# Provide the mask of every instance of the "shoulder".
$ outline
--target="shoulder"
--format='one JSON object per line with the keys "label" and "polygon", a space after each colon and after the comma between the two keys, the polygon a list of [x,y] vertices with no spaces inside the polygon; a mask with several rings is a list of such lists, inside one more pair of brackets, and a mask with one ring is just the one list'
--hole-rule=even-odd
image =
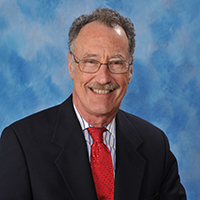
{"label": "shoulder", "polygon": [[51,107],[35,113],[19,120],[10,125],[13,129],[28,129],[26,128],[32,129],[33,127],[37,127],[37,129],[40,125],[51,124],[55,123],[57,113],[59,109],[60,105],[56,105],[56,106]]}
{"label": "shoulder", "polygon": [[117,115],[117,116],[120,121],[124,120],[126,121],[138,131],[143,131],[143,132],[147,131],[154,132],[162,132],[162,130],[151,123],[139,117],[132,114],[126,112],[122,110],[119,110],[118,114]]}
{"label": "shoulder", "polygon": [[125,125],[123,126],[128,126],[128,129],[133,131],[131,132],[138,135],[144,141],[142,142],[146,143],[159,146],[166,145],[167,142],[168,144],[168,140],[165,134],[162,130],[151,123],[139,117],[132,114],[126,112],[120,109],[117,115],[117,119],[118,123],[123,124]]}
{"label": "shoulder", "polygon": [[16,135],[20,136],[21,134],[25,135],[44,135],[44,133],[48,133],[51,134],[55,127],[58,119],[59,113],[64,110],[64,112],[68,114],[69,107],[72,107],[71,99],[69,98],[60,104],[43,110],[28,116],[13,123],[5,129],[9,129],[13,131]]}

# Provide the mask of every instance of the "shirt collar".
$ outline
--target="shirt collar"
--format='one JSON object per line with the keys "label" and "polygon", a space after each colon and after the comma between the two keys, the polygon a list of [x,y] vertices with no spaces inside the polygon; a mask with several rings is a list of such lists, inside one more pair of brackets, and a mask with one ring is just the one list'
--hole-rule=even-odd
{"label": "shirt collar", "polygon": [[[91,125],[86,121],[84,119],[79,113],[76,108],[74,104],[73,105],[74,109],[80,124],[83,131],[89,127],[91,127]],[[115,116],[112,121],[107,125],[105,126],[106,128],[115,139],[116,127],[116,123]]]}

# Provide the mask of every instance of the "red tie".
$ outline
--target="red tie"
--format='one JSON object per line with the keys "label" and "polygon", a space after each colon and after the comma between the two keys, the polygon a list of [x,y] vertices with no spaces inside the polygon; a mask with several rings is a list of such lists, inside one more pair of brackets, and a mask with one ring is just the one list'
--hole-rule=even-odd
{"label": "red tie", "polygon": [[99,128],[89,127],[88,129],[89,133],[93,139],[94,141],[91,148],[91,167],[94,181],[98,200],[114,200],[114,181],[113,168],[112,161],[109,149],[108,148],[103,142],[103,132],[106,131],[106,128]]}

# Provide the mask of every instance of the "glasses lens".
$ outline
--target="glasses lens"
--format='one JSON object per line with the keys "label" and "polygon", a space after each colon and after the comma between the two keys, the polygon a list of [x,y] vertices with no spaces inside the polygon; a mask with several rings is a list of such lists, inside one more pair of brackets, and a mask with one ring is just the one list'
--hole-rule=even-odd
{"label": "glasses lens", "polygon": [[93,73],[97,72],[100,64],[98,61],[91,59],[82,59],[84,60],[80,60],[79,65],[81,71],[88,73]]}
{"label": "glasses lens", "polygon": [[119,73],[124,73],[128,71],[129,63],[125,61],[119,60],[117,61],[112,61],[108,63],[109,69],[112,73],[117,73],[121,74]]}

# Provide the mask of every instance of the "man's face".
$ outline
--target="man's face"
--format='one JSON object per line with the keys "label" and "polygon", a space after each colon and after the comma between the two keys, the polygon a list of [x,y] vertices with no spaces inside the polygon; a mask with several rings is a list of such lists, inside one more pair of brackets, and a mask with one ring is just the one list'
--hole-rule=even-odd
{"label": "man's face", "polygon": [[[78,64],[74,62],[73,56],[69,52],[69,62],[68,69],[69,67],[70,76],[73,80],[73,100],[76,107],[78,111],[85,119],[89,121],[93,117],[102,117],[113,118],[116,114],[119,108],[122,99],[126,92],[127,86],[131,79],[132,73],[132,67],[129,72],[122,74],[114,74],[109,71],[106,65],[101,65],[100,69],[96,73],[92,74],[85,73],[81,72],[78,68]],[[130,59],[128,49],[128,39],[124,31],[121,27],[112,28],[108,27],[102,23],[98,22],[91,22],[83,27],[75,40],[73,52],[77,60],[89,58],[100,61],[102,63],[106,63],[110,61],[118,59],[128,61],[130,64]],[[104,88],[105,85],[113,86],[114,90]],[[103,90],[98,88],[102,86]],[[74,70],[72,69],[74,64]]]}

